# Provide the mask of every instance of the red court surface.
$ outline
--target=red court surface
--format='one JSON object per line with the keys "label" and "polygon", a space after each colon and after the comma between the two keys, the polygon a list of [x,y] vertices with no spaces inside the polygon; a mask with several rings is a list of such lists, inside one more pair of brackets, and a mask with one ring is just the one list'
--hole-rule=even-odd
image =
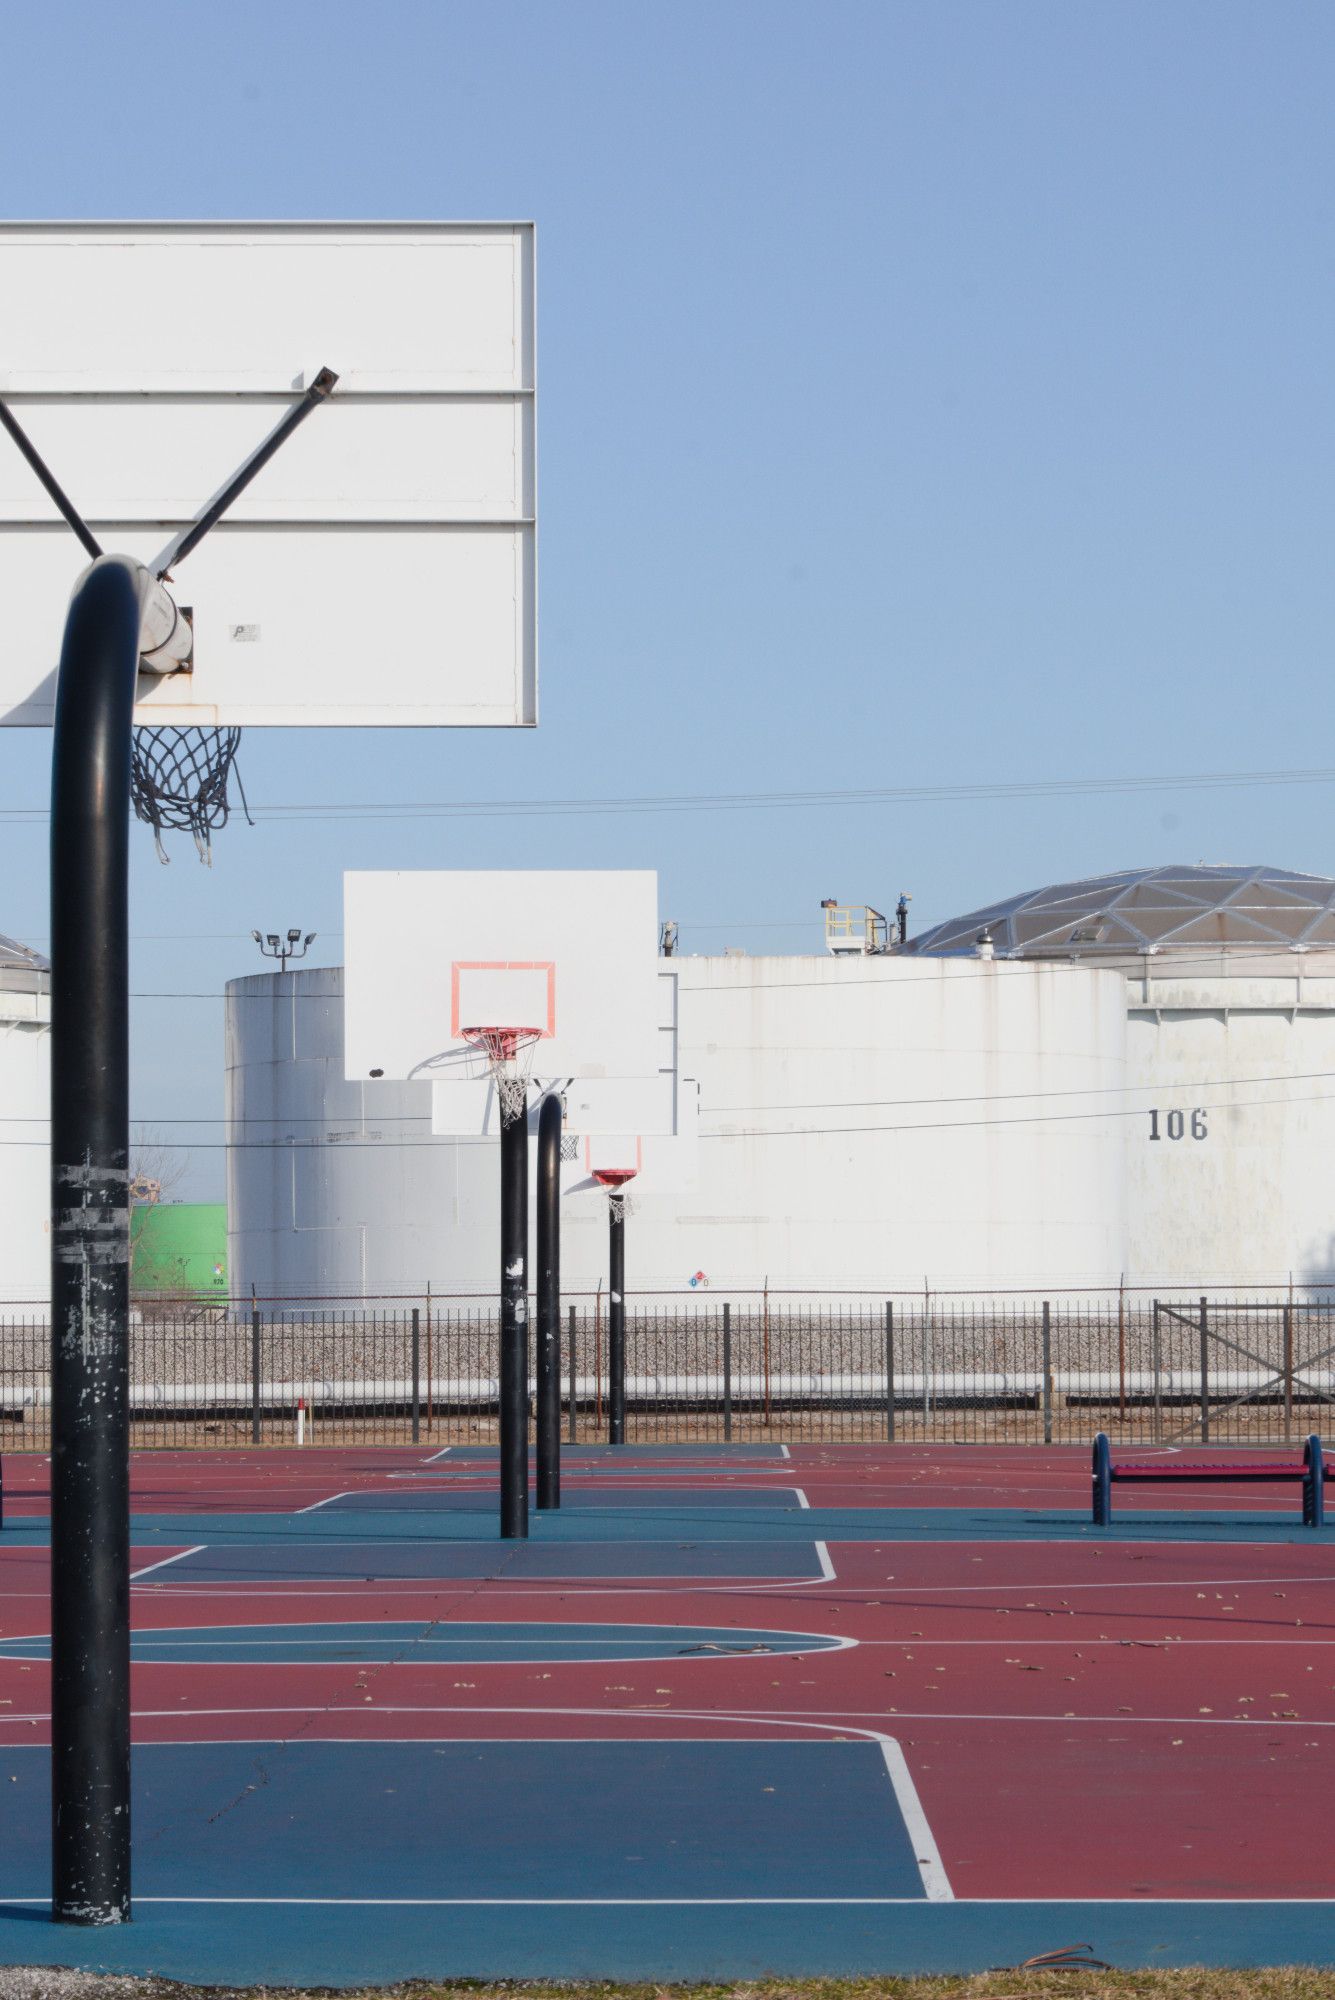
{"label": "red court surface", "polygon": [[[424,1449],[140,1455],[135,1464],[134,1728],[140,1746],[248,1744],[448,1745],[559,1744],[711,1744],[855,1743],[882,1746],[912,1859],[881,1901],[1046,1904],[1291,1904],[1332,1897],[1335,1866],[1312,1821],[1335,1787],[1335,1540],[1296,1525],[1296,1496],[1273,1488],[1253,1494],[1206,1487],[1171,1493],[1128,1491],[1118,1511],[1154,1517],[1158,1540],[1128,1541],[1088,1533],[1089,1454],[1070,1448],[792,1448],[789,1456],[744,1460],[719,1450],[566,1461],[560,1519],[534,1515],[530,1544],[499,1544],[490,1507],[494,1466]],[[47,1743],[47,1461],[6,1458],[6,1532],[0,1540],[0,1744],[17,1754]],[[537,1782],[526,1813],[559,1825],[568,1807]],[[1066,1918],[1034,1915],[1034,1950],[1063,1941]],[[1286,1916],[1275,1910],[1274,1950],[1246,1943],[1242,1954],[1282,1957]],[[652,1894],[627,1862],[628,1899]],[[1216,1539],[1199,1541],[1193,1522],[1209,1512]],[[961,1510],[958,1534],[941,1528],[942,1510]],[[355,1837],[359,1801],[347,1798],[347,1834]],[[1012,1539],[1016,1510],[1025,1510],[1028,1539]],[[437,1970],[495,1969],[485,1957]]]}

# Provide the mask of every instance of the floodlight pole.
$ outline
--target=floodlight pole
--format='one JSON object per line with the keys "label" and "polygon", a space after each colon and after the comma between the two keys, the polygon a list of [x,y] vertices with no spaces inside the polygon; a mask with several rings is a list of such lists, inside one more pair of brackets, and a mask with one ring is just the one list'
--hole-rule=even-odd
{"label": "floodlight pole", "polygon": [[560,1161],[563,1118],[560,1098],[551,1092],[543,1098],[538,1118],[536,1251],[537,1255],[537,1340],[536,1505],[541,1511],[560,1507]]}
{"label": "floodlight pole", "polygon": [[609,1200],[609,1291],[608,1332],[609,1388],[609,1445],[618,1446],[625,1443],[625,1319],[624,1300],[625,1266],[625,1198],[620,1192],[613,1192]]}
{"label": "floodlight pole", "polygon": [[528,1441],[527,1194],[528,1117],[526,1101],[510,1109],[501,1094],[501,1294],[499,1448],[500,1490],[500,1532],[503,1539],[528,1537]]}
{"label": "floodlight pole", "polygon": [[51,807],[52,1335],[51,1594],[53,1919],[60,1922],[109,1925],[130,1918],[128,963],[128,860],[133,712],[141,634],[141,567],[125,557],[105,556],[94,562],[75,588],[66,623],[56,694]]}

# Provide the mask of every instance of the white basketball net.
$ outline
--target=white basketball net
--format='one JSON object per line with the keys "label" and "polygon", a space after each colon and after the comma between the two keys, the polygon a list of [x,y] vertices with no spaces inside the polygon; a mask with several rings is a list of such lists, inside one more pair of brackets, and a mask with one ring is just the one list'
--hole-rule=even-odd
{"label": "white basketball net", "polygon": [[463,1028],[462,1034],[470,1046],[485,1056],[504,1116],[511,1120],[526,1110],[534,1052],[542,1031],[535,1027],[479,1027]]}
{"label": "white basketball net", "polygon": [[638,1211],[638,1202],[629,1190],[628,1182],[629,1176],[625,1179],[606,1179],[595,1171],[595,1176],[607,1200],[610,1214],[619,1207],[622,1217],[630,1217]]}

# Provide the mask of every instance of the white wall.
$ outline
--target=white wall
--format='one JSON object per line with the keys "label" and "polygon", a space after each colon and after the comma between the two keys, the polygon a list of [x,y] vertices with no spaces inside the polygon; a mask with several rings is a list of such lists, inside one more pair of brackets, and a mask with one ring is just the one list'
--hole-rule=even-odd
{"label": "white wall", "polygon": [[[678,959],[681,1070],[701,1083],[700,1185],[688,1195],[642,1195],[628,1234],[628,1279],[634,1288],[686,1289],[698,1270],[716,1287],[847,1288],[919,1285],[1068,1285],[1116,1282],[1125,1262],[1123,1133],[1116,1118],[1086,1115],[1119,1102],[1124,1077],[1125,983],[1119,972],[971,960],[805,958]],[[315,971],[239,979],[228,986],[228,1102],[233,1137],[261,1142],[229,1153],[229,1256],[234,1285],[268,1294],[494,1292],[498,1211],[495,1143],[430,1139],[430,1086],[343,1082],[339,972]],[[564,1202],[563,1275],[567,1290],[592,1290],[605,1273],[606,1211],[600,1196],[584,1193]]]}

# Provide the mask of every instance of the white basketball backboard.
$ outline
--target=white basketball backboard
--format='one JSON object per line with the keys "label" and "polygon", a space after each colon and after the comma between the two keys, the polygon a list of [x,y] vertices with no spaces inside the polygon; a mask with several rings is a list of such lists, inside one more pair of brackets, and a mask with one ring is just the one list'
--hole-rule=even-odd
{"label": "white basketball backboard", "polygon": [[699,1084],[692,1078],[680,1078],[676,1091],[677,1107],[675,1130],[671,1135],[589,1135],[582,1140],[563,1180],[563,1192],[571,1194],[603,1190],[600,1172],[627,1176],[626,1189],[633,1198],[643,1194],[687,1192],[695,1187],[698,1175]]}
{"label": "white basketball backboard", "polygon": [[[532,1069],[544,1077],[634,1083],[656,1078],[660,1062],[657,938],[657,877],[652,871],[392,871],[345,874],[345,1072],[349,1079],[486,1081],[486,1060],[470,1045],[469,1030],[484,1027],[536,1029]],[[461,1129],[477,1132],[475,1106]]]}
{"label": "white basketball backboard", "polygon": [[[192,611],[195,640],[191,673],[140,677],[137,722],[168,725],[529,725],[536,721],[534,386],[534,239],[530,224],[164,223],[0,224],[0,395],[103,548],[155,566],[326,366],[339,376],[335,387],[172,575],[176,602]],[[49,725],[66,601],[88,558],[10,437],[0,430],[0,722]]]}
{"label": "white basketball backboard", "polygon": [[[547,1089],[557,1090],[562,1100],[565,1135],[638,1133],[670,1137],[678,1128],[678,1046],[677,1025],[678,975],[659,959],[656,968],[657,1022],[657,1056],[655,1073],[642,1077],[568,1077],[552,1070],[547,1045],[541,1042],[533,1049],[529,1098],[530,1130],[536,1134],[541,1099]],[[461,1065],[451,1064],[432,1080],[432,1134],[447,1136],[498,1136],[501,1118],[499,1096],[489,1075],[466,1075]]]}

